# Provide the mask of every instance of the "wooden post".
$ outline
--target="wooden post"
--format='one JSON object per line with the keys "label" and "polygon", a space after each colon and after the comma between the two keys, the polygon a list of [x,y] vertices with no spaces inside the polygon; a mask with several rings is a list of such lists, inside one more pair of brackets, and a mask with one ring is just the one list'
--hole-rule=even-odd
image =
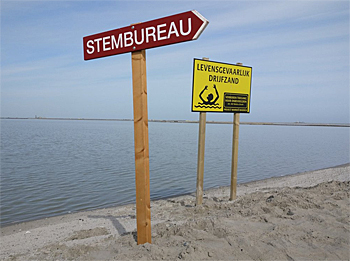
{"label": "wooden post", "polygon": [[[203,194],[203,189],[204,169],[204,165],[205,145],[205,141],[206,121],[206,112],[200,112],[199,123],[199,131],[198,146],[198,150],[197,171],[197,176],[196,197],[196,204],[197,206],[202,204]],[[203,57],[202,59],[208,61],[209,59],[210,58]]]}
{"label": "wooden post", "polygon": [[[238,155],[238,150],[239,132],[239,128],[240,114],[238,113],[234,113],[233,128],[233,133],[232,150],[232,154],[231,175],[231,181],[230,196],[230,200],[235,200],[237,195],[237,175]],[[242,65],[242,63],[237,63],[237,65]]]}
{"label": "wooden post", "polygon": [[151,243],[151,223],[150,200],[149,169],[149,150],[148,127],[147,96],[146,62],[146,54],[145,50],[132,52],[132,68],[133,90],[134,123],[135,162],[135,172],[136,194],[136,205],[137,227],[137,244]]}
{"label": "wooden post", "polygon": [[205,144],[205,140],[206,120],[206,112],[200,112],[199,123],[199,132],[198,147],[198,151],[197,172],[197,179],[196,200],[196,204],[197,206],[202,204],[203,194],[203,186],[204,168],[204,164]]}
{"label": "wooden post", "polygon": [[237,172],[238,154],[238,150],[239,130],[239,124],[240,114],[238,113],[234,113],[233,129],[233,133],[232,152],[232,156],[231,175],[231,183],[230,196],[230,200],[232,200],[236,199],[237,187]]}

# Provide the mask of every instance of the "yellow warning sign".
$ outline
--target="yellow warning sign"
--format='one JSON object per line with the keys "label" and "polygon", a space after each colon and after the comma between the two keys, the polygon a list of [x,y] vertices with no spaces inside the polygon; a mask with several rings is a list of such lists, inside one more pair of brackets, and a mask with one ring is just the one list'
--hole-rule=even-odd
{"label": "yellow warning sign", "polygon": [[193,76],[192,105],[192,112],[215,112],[250,113],[250,96],[251,90],[252,68],[250,67],[223,63],[198,59],[194,59]]}

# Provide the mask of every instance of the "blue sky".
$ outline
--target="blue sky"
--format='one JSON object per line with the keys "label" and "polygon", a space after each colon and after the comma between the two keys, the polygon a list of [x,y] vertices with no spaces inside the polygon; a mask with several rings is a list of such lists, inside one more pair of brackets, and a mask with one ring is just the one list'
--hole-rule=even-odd
{"label": "blue sky", "polygon": [[[89,118],[133,118],[131,59],[130,53],[87,61],[83,60],[82,40],[85,36],[194,9],[198,11],[210,22],[198,40],[147,50],[148,119],[173,119],[196,120],[200,115],[191,112],[193,58],[209,57],[210,60],[234,64],[240,62],[253,68],[250,114],[241,114],[241,121],[251,121],[349,123],[349,1],[203,1],[1,1],[1,117],[8,117],[66,117]],[[232,114],[207,113],[207,120],[232,120]]]}

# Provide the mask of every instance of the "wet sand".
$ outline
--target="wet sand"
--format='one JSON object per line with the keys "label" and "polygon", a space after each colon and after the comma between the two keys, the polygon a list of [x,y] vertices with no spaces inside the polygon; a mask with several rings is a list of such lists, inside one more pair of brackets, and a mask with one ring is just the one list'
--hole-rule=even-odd
{"label": "wet sand", "polygon": [[152,228],[152,244],[136,245],[136,219],[135,205],[131,205],[77,213],[8,226],[1,228],[1,241],[0,260],[7,260],[162,260],[312,260],[349,260],[350,216],[349,188],[350,184],[350,164],[330,168],[242,184],[237,187],[237,200],[229,201],[229,187],[224,187],[205,191],[202,206],[195,206],[195,194],[151,202]]}

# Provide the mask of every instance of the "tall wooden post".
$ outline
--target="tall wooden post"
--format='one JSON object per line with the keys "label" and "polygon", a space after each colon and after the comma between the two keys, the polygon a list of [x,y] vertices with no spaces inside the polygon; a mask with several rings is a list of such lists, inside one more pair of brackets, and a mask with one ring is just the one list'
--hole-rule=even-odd
{"label": "tall wooden post", "polygon": [[[200,112],[199,123],[199,131],[198,146],[198,150],[197,171],[197,176],[196,197],[196,204],[197,206],[202,204],[203,194],[203,190],[204,170],[204,164],[205,146],[205,142],[206,122],[206,112]],[[210,58],[203,57],[202,59],[208,61],[209,59]]]}
{"label": "tall wooden post", "polygon": [[[235,200],[237,195],[237,176],[238,156],[238,150],[239,132],[239,128],[240,114],[238,113],[234,113],[233,128],[233,134],[232,149],[232,153],[231,174],[231,179],[230,196],[230,200]],[[237,63],[237,65],[242,65],[242,63]]]}
{"label": "tall wooden post", "polygon": [[151,243],[151,223],[150,200],[149,169],[149,150],[148,127],[147,95],[146,63],[146,54],[145,50],[132,52],[132,68],[133,90],[134,123],[135,162],[136,201],[137,231],[137,244]]}
{"label": "tall wooden post", "polygon": [[233,130],[232,152],[231,176],[231,183],[230,196],[230,200],[232,200],[236,199],[237,187],[237,171],[238,155],[238,151],[239,131],[239,126],[240,114],[238,113],[234,113]]}
{"label": "tall wooden post", "polygon": [[196,204],[197,206],[202,204],[203,194],[203,188],[204,168],[204,163],[205,145],[205,141],[206,121],[206,112],[200,112],[199,123],[199,131],[198,146],[198,150],[197,171],[197,178],[196,199]]}

